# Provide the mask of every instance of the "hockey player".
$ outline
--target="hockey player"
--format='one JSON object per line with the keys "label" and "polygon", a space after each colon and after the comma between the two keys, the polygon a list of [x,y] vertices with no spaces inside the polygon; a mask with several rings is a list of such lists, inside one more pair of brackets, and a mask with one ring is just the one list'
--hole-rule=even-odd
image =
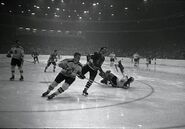
{"label": "hockey player", "polygon": [[55,72],[56,65],[58,53],[57,50],[54,50],[54,52],[50,54],[50,56],[47,62],[47,64],[44,70],[45,73],[47,69],[52,63],[53,65],[53,72]]}
{"label": "hockey player", "polygon": [[36,50],[34,50],[31,55],[33,57],[34,63],[35,65],[37,61],[38,64],[39,62],[39,58],[38,60],[39,52]]}
{"label": "hockey player", "polygon": [[8,58],[12,57],[11,62],[11,69],[12,77],[10,79],[12,82],[15,78],[15,68],[17,65],[20,73],[20,79],[18,80],[22,81],[24,80],[23,73],[23,69],[22,69],[24,58],[24,52],[23,47],[20,46],[20,44],[19,40],[17,40],[15,41],[16,45],[16,46],[11,48],[8,52],[7,57],[10,57]]}
{"label": "hockey player", "polygon": [[133,55],[134,67],[138,67],[139,65],[139,63],[140,57],[138,53],[136,53]]}
{"label": "hockey player", "polygon": [[80,77],[80,78],[84,79],[85,77],[81,75],[82,66],[80,62],[79,62],[81,55],[80,53],[74,53],[74,58],[72,59],[65,59],[60,62],[59,62],[58,66],[62,68],[61,72],[59,73],[55,79],[49,86],[46,92],[43,93],[42,96],[43,97],[47,96],[50,92],[52,90],[60,83],[63,81],[65,81],[59,89],[52,94],[48,96],[48,100],[53,99],[53,97],[57,96],[57,95],[62,93],[69,88],[69,87],[75,80],[76,76]]}
{"label": "hockey player", "polygon": [[149,65],[151,64],[152,58],[150,57],[146,57],[146,66],[149,71]]}
{"label": "hockey player", "polygon": [[131,84],[134,80],[134,79],[133,77],[129,77],[129,79],[127,75],[125,75],[120,79],[112,73],[111,74],[111,70],[110,72],[109,70],[105,72],[101,72],[100,75],[103,79],[102,78],[101,83],[103,83],[107,85],[108,83],[113,87],[121,88],[126,89],[128,89],[130,86],[130,82]]}
{"label": "hockey player", "polygon": [[101,67],[105,59],[105,54],[107,54],[107,49],[106,47],[102,47],[99,51],[100,52],[96,52],[92,55],[87,55],[87,63],[83,66],[82,71],[82,75],[85,75],[88,71],[90,74],[89,79],[85,86],[84,90],[83,91],[82,95],[86,96],[88,95],[87,90],[89,89],[93,82],[98,72],[99,71],[97,70],[102,71],[102,68]]}
{"label": "hockey player", "polygon": [[110,66],[113,66],[117,58],[116,57],[115,53],[113,51],[112,54],[111,52],[109,56],[110,58]]}

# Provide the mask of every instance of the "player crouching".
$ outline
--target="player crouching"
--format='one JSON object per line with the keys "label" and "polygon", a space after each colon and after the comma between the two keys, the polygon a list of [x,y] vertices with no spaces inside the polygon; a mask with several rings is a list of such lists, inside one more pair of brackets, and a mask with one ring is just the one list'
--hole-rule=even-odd
{"label": "player crouching", "polygon": [[103,79],[102,78],[101,83],[108,84],[109,84],[113,87],[121,88],[126,89],[128,89],[130,86],[130,82],[131,84],[134,80],[134,79],[133,77],[129,77],[126,75],[122,76],[124,77],[120,79],[112,73],[111,72],[110,70],[109,70],[105,72],[101,72],[100,75]]}
{"label": "player crouching", "polygon": [[47,90],[47,91],[42,94],[42,97],[46,97],[55,87],[63,81],[64,81],[64,82],[61,87],[57,88],[59,89],[55,91],[55,92],[48,96],[48,100],[52,99],[56,96],[62,93],[68,89],[74,81],[75,81],[76,77],[77,76],[82,79],[86,78],[84,77],[86,76],[81,75],[82,66],[80,62],[79,63],[81,55],[81,54],[76,52],[75,54],[74,52],[74,58],[72,59],[65,59],[61,61],[58,65],[58,66],[62,68],[61,72],[59,73],[55,79],[49,86]]}

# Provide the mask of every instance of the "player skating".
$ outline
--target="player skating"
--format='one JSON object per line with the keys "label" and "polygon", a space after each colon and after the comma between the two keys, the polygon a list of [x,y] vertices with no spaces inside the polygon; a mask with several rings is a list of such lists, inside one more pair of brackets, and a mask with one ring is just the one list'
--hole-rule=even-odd
{"label": "player skating", "polygon": [[136,54],[133,54],[133,57],[134,67],[138,67],[139,65],[139,63],[140,57],[138,53],[134,53]]}
{"label": "player skating", "polygon": [[47,62],[47,64],[44,70],[45,73],[47,69],[52,63],[53,65],[53,72],[55,72],[57,59],[58,54],[57,50],[54,50],[54,52],[50,54],[50,56]]}
{"label": "player skating", "polygon": [[86,96],[87,94],[88,96],[88,94],[87,90],[89,89],[93,82],[98,72],[99,71],[97,70],[102,71],[102,68],[101,67],[105,59],[105,57],[104,57],[107,53],[107,49],[106,47],[102,47],[99,51],[100,52],[95,52],[94,54],[90,55],[87,56],[87,63],[83,66],[82,71],[82,75],[84,76],[88,71],[90,75],[89,78],[88,82],[86,84],[82,94]]}
{"label": "player skating", "polygon": [[34,50],[31,55],[33,57],[34,63],[33,61],[34,64],[39,63],[39,58],[38,60],[39,52],[36,50]]}
{"label": "player skating", "polygon": [[85,77],[81,75],[82,66],[80,62],[79,63],[81,55],[80,53],[75,53],[73,59],[64,59],[63,61],[59,62],[58,66],[62,68],[61,72],[59,73],[55,79],[49,86],[46,92],[43,93],[42,96],[43,97],[47,96],[50,92],[52,90],[60,83],[63,81],[65,81],[59,89],[52,94],[48,96],[48,100],[50,100],[51,99],[59,94],[63,93],[64,91],[68,89],[71,84],[75,81],[76,76],[78,76],[83,79],[85,78]]}
{"label": "player skating", "polygon": [[152,58],[150,57],[146,57],[146,66],[149,71],[149,65],[151,65]]}
{"label": "player skating", "polygon": [[22,81],[24,80],[23,73],[23,68],[22,70],[24,58],[24,51],[23,47],[20,46],[20,44],[19,40],[17,40],[15,41],[16,45],[16,46],[11,48],[8,52],[7,57],[10,57],[8,58],[12,57],[11,62],[11,71],[12,75],[10,79],[12,82],[15,78],[15,67],[18,66],[18,69],[20,73],[20,79],[18,80]]}

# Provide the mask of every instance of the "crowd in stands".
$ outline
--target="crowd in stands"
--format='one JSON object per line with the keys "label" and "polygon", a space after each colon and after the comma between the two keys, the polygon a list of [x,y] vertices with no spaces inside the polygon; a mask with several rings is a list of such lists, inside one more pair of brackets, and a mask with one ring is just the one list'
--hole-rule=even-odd
{"label": "crowd in stands", "polygon": [[[120,40],[113,42],[114,40],[110,41],[95,39],[76,37],[52,37],[46,36],[26,35],[20,35],[22,36],[18,36],[15,38],[19,39],[23,46],[26,54],[31,54],[34,48],[38,50],[40,54],[44,54],[45,55],[51,53],[54,49],[58,49],[62,55],[71,55],[75,52],[81,52],[82,55],[86,55],[89,53],[93,53],[93,52],[98,50],[100,47],[104,46],[108,47],[110,52],[114,51],[117,56],[122,57],[130,57],[134,54],[132,53],[138,52],[141,56],[145,58],[145,57],[149,56],[153,58],[170,59],[185,59],[185,47],[182,43],[178,44],[175,40],[174,43],[165,43],[168,45],[159,46],[161,45],[151,45],[151,47],[146,46],[141,44],[136,46],[135,47],[133,42],[130,46],[122,43],[124,42]],[[6,37],[1,39],[0,48],[0,52],[1,54],[5,53],[14,45],[13,41],[17,39],[10,38],[10,40]]]}

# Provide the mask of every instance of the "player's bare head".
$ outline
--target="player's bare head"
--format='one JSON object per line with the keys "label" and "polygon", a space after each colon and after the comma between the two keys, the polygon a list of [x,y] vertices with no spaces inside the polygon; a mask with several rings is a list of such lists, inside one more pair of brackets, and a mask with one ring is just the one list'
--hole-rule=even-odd
{"label": "player's bare head", "polygon": [[108,51],[107,47],[101,47],[99,52],[102,54],[106,54]]}
{"label": "player's bare head", "polygon": [[54,51],[55,52],[57,52],[56,48]]}
{"label": "player's bare head", "polygon": [[74,54],[74,60],[75,62],[79,62],[81,55],[80,53],[76,52]]}
{"label": "player's bare head", "polygon": [[75,52],[74,55],[74,57],[79,56],[80,56],[82,55],[78,52]]}

